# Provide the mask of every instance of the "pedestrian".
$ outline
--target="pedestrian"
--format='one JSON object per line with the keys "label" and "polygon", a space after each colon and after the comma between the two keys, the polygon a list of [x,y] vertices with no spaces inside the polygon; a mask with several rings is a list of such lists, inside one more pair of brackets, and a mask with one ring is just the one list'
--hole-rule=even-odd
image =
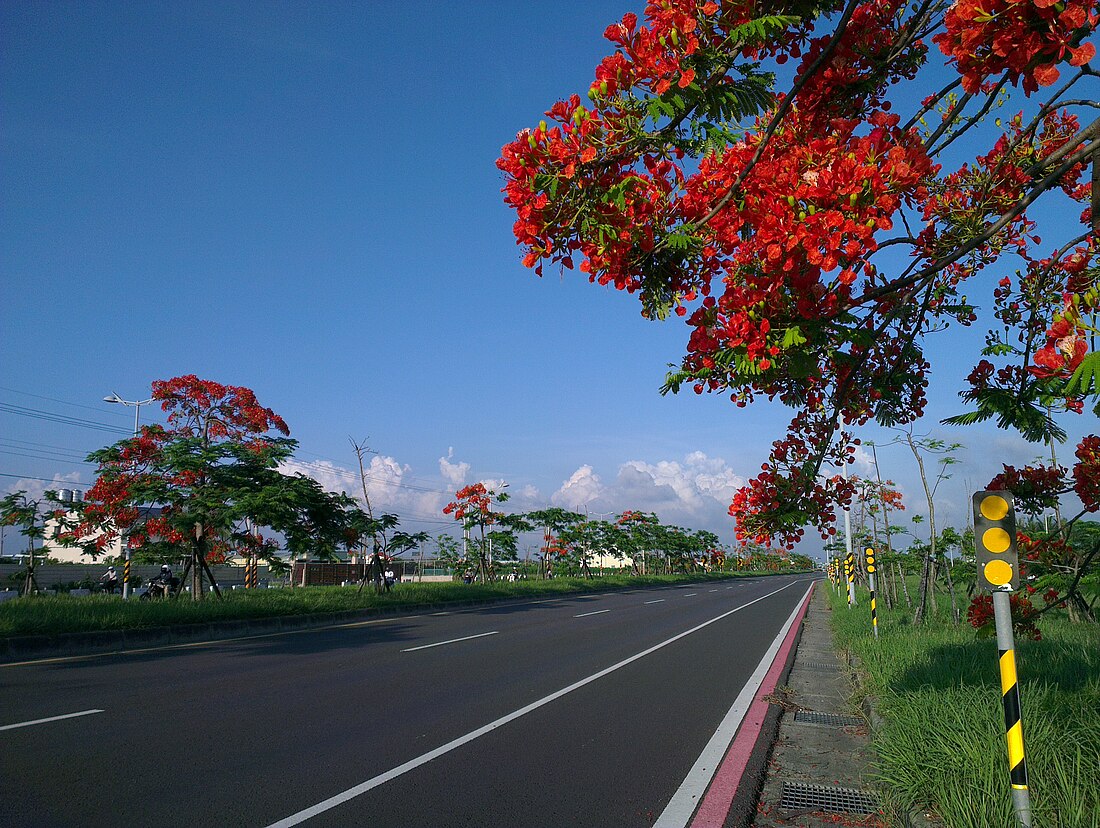
{"label": "pedestrian", "polygon": [[103,590],[109,594],[113,594],[118,585],[119,580],[114,567],[110,566],[106,572],[101,576],[100,580]]}

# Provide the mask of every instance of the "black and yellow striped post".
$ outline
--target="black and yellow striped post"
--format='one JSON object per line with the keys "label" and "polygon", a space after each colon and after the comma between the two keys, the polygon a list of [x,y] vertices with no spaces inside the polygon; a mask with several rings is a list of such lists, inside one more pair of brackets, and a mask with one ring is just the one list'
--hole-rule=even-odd
{"label": "black and yellow striped post", "polygon": [[993,599],[1007,745],[1013,805],[1020,825],[1026,828],[1031,827],[1031,815],[1022,728],[1021,707],[1015,660],[1009,592],[1001,590],[993,593]]}
{"label": "black and yellow striped post", "polygon": [[849,607],[853,607],[856,605],[854,584],[855,580],[855,571],[856,569],[854,553],[848,552],[845,559],[845,570],[848,592],[848,597]]}
{"label": "black and yellow striped post", "polygon": [[124,600],[128,600],[130,593],[131,565],[130,549],[126,547],[123,568],[123,585],[122,596]]}
{"label": "black and yellow striped post", "polygon": [[875,580],[875,553],[873,548],[868,547],[865,551],[867,571],[869,581],[870,603],[871,618],[874,637],[877,639],[879,635],[877,616]]}
{"label": "black and yellow striped post", "polygon": [[1019,568],[1017,551],[1013,496],[1008,491],[983,491],[975,494],[973,500],[976,574],[979,589],[992,594],[1006,735],[1010,783],[1014,808],[1019,824],[1025,828],[1031,827],[1031,814],[1022,729],[1021,706],[1015,659],[1010,595],[1019,587]]}
{"label": "black and yellow striped post", "polygon": [[257,585],[257,561],[256,556],[251,556],[246,564],[245,573],[245,589],[254,589]]}

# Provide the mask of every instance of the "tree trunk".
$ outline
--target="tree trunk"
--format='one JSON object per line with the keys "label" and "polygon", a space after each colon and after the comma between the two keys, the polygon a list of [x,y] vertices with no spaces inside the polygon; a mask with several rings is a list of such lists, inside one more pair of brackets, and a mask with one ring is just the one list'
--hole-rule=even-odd
{"label": "tree trunk", "polygon": [[914,615],[913,621],[914,625],[919,625],[923,622],[927,607],[929,587],[929,578],[931,562],[930,554],[926,553],[922,556],[921,574],[918,589],[918,603]]}
{"label": "tree trunk", "polygon": [[950,597],[953,623],[956,627],[959,625],[961,616],[953,581],[951,569],[951,564],[948,559],[945,563],[944,570],[946,574]]}
{"label": "tree trunk", "polygon": [[897,561],[896,564],[899,578],[901,581],[903,594],[907,608],[911,610],[913,606],[908,588],[904,569],[900,561]]}
{"label": "tree trunk", "polygon": [[191,601],[198,601],[203,599],[202,561],[204,564],[206,545],[204,533],[204,528],[201,523],[195,525],[195,540],[192,546],[191,575]]}

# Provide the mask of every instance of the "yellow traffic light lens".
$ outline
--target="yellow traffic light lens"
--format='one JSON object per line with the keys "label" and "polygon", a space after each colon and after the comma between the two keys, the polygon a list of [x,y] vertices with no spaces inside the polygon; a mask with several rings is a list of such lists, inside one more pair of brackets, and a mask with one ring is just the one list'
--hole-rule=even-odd
{"label": "yellow traffic light lens", "polygon": [[1010,548],[1012,540],[1008,532],[998,526],[987,530],[982,535],[982,543],[986,550],[995,554],[1000,554],[1005,552]]}
{"label": "yellow traffic light lens", "polygon": [[1009,506],[1008,501],[1004,498],[993,494],[982,499],[980,506],[980,511],[983,517],[989,520],[999,521],[1005,518],[1009,513]]}
{"label": "yellow traffic light lens", "polygon": [[996,586],[1002,586],[1012,581],[1013,573],[1012,565],[1003,560],[992,560],[984,567],[984,576],[988,582]]}

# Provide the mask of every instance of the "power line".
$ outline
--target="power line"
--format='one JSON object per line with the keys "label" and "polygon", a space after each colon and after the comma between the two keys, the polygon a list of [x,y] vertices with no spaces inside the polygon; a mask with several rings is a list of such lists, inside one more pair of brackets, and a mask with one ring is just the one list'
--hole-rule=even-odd
{"label": "power line", "polygon": [[20,475],[0,472],[0,476],[17,479],[42,481],[46,482],[73,485],[89,485],[75,481],[58,480],[57,478],[45,478],[27,475]]}
{"label": "power line", "polygon": [[31,408],[23,407],[0,402],[0,411],[6,412],[28,417],[62,424],[71,425],[117,434],[130,435],[132,431],[82,418],[71,417]]}
{"label": "power line", "polygon": [[11,451],[5,448],[0,448],[0,454],[22,457],[33,459],[52,461],[59,461],[91,466],[96,465],[87,461],[76,459],[71,456],[54,455],[46,454],[34,454]]}
{"label": "power line", "polygon": [[[104,409],[100,407],[83,404],[46,396],[35,394],[4,386],[0,386],[0,390],[7,391],[25,396],[48,401],[60,403],[71,406],[95,411],[99,413],[105,413]],[[106,412],[116,416],[129,416],[125,412],[110,410]]]}

